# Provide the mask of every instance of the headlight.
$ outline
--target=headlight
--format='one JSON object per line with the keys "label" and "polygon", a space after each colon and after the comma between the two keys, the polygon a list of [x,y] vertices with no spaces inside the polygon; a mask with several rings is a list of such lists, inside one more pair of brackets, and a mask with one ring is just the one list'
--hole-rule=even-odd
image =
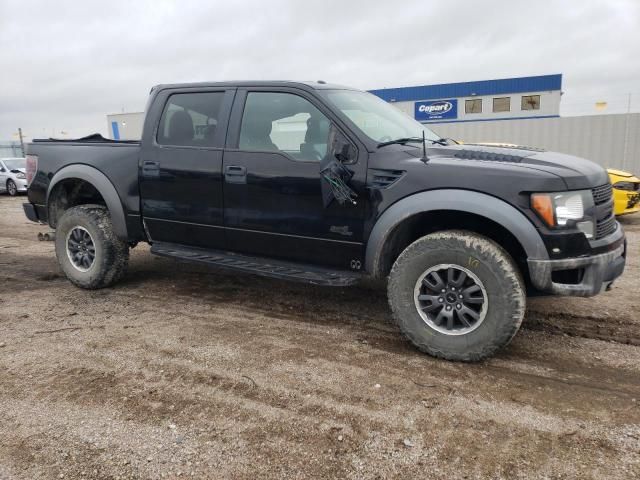
{"label": "headlight", "polygon": [[24,173],[20,172],[19,172],[15,174],[16,178],[21,179],[25,179],[26,177]]}
{"label": "headlight", "polygon": [[614,184],[613,187],[614,188],[621,190],[630,191],[635,191],[636,189],[636,184],[633,182],[623,181],[621,181]]}
{"label": "headlight", "polygon": [[587,238],[592,238],[594,233],[594,223],[589,214],[594,205],[591,190],[583,190],[581,191],[572,191],[552,193],[537,193],[531,195],[531,206],[548,226],[554,228],[576,228],[583,232]]}

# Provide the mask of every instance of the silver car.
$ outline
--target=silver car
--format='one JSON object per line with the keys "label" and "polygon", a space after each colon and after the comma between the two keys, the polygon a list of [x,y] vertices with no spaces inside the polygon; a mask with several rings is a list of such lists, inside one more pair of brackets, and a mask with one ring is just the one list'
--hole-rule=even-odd
{"label": "silver car", "polygon": [[26,167],[26,162],[25,158],[0,158],[0,192],[8,192],[10,196],[14,196],[21,192],[27,192],[27,182],[25,173]]}

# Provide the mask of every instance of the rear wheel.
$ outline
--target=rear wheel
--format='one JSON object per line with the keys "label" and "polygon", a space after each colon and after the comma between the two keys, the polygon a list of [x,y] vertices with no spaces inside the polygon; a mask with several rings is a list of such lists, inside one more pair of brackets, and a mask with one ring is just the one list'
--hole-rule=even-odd
{"label": "rear wheel", "polygon": [[10,196],[16,196],[18,192],[17,186],[13,180],[9,179],[6,185],[7,191]]}
{"label": "rear wheel", "polygon": [[508,344],[518,330],[524,317],[526,300],[524,286],[520,273],[509,254],[492,240],[474,233],[465,231],[445,231],[427,235],[414,242],[398,257],[389,276],[388,295],[395,320],[406,337],[419,349],[432,355],[450,360],[475,361],[491,355],[498,349]]}
{"label": "rear wheel", "polygon": [[56,253],[60,266],[69,280],[80,288],[95,289],[110,286],[122,278],[126,272],[129,255],[129,249],[127,243],[119,239],[114,233],[110,217],[106,208],[100,205],[83,205],[71,208],[64,212],[58,223],[56,231]]}

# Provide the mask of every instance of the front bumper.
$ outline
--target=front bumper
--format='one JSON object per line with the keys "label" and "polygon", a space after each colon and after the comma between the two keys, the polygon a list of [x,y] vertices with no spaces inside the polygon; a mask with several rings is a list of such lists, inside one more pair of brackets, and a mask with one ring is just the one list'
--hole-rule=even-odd
{"label": "front bumper", "polygon": [[27,181],[22,179],[16,179],[15,182],[17,189],[18,192],[27,192],[28,186]]}
{"label": "front bumper", "polygon": [[[589,256],[554,260],[528,260],[529,271],[532,284],[536,289],[553,294],[588,297],[596,295],[610,287],[614,280],[622,274],[625,266],[626,248],[626,241],[624,237],[617,247],[604,253]],[[566,283],[562,280],[571,277],[575,280],[570,283]],[[569,273],[570,275],[557,275],[553,272]]]}
{"label": "front bumper", "polygon": [[640,193],[636,192],[621,191],[614,189],[614,211],[616,216],[625,215],[640,212]]}

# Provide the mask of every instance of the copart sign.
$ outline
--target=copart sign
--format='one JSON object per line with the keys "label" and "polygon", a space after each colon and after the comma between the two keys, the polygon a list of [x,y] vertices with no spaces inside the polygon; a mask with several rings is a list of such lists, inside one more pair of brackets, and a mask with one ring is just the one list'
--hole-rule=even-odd
{"label": "copart sign", "polygon": [[415,119],[421,121],[448,119],[457,119],[457,99],[448,99],[446,100],[439,100],[421,101],[415,102]]}

